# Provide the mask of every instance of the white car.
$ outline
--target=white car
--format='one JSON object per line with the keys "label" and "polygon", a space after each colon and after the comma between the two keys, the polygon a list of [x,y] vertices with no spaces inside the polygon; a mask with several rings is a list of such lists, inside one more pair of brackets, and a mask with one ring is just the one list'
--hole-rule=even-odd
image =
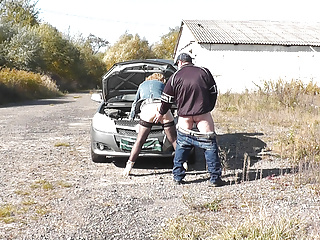
{"label": "white car", "polygon": [[[115,64],[102,78],[102,92],[99,96],[93,94],[92,99],[102,102],[99,107],[92,120],[90,133],[91,137],[91,154],[93,162],[100,162],[105,161],[106,156],[113,157],[125,157],[130,155],[131,148],[136,139],[139,127],[138,124],[139,116],[134,120],[129,120],[129,115],[136,92],[140,84],[144,81],[146,77],[156,72],[162,73],[167,80],[176,70],[176,69],[169,60],[133,60]],[[174,149],[164,133],[163,126],[159,124],[153,126],[147,140],[143,146],[139,156],[170,157],[174,155]]]}

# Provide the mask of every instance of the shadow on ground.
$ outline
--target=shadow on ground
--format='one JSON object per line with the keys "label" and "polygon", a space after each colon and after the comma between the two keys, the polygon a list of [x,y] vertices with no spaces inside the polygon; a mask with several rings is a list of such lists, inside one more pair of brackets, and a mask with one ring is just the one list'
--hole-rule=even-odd
{"label": "shadow on ground", "polygon": [[[156,157],[152,158],[148,157],[139,157],[136,161],[134,168],[145,169],[166,169],[171,170],[173,166],[173,158],[164,158]],[[112,158],[112,163],[116,165],[117,167],[124,168],[128,159],[126,156],[126,158],[122,157],[115,157],[117,158]]]}
{"label": "shadow on ground", "polygon": [[[262,160],[261,157],[257,154],[266,148],[266,144],[258,137],[263,135],[263,133],[231,133],[229,134],[217,135],[217,141],[220,151],[220,158],[224,168],[227,170],[223,177],[231,178],[234,177],[237,182],[244,181],[250,181],[268,177],[272,177],[292,172],[291,168],[255,168],[252,166]],[[160,169],[164,170],[167,169],[168,171],[156,173],[149,173],[152,174],[165,174],[172,171],[173,163],[173,158],[153,158],[139,157],[134,167],[141,169]],[[188,173],[189,175],[206,173],[206,164],[203,150],[199,149],[195,149],[194,163],[190,164]],[[124,168],[128,158],[112,158],[112,161],[117,167]],[[199,179],[200,182],[208,179]]]}

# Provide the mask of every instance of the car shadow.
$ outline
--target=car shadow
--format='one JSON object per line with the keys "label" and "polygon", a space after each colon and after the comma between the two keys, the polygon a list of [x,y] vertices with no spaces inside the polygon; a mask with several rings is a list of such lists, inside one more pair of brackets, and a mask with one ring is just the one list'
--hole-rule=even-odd
{"label": "car shadow", "polygon": [[[173,157],[156,157],[152,158],[148,157],[138,157],[134,166],[134,168],[143,169],[172,169],[173,165]],[[128,159],[128,158],[117,157],[112,159],[112,163],[116,166],[122,168],[124,168]]]}
{"label": "car shadow", "polygon": [[[217,141],[219,148],[219,153],[223,168],[223,178],[235,179],[230,181],[230,184],[234,184],[243,181],[252,181],[264,178],[270,178],[287,173],[294,172],[291,168],[283,167],[285,168],[256,168],[253,166],[263,160],[259,154],[268,145],[258,137],[263,136],[263,133],[244,133],[233,133],[217,135]],[[142,175],[167,174],[172,172],[173,162],[173,158],[155,158],[139,157],[134,167],[141,169],[156,169],[169,170],[167,171],[156,172]],[[194,157],[194,161],[188,164],[189,168],[187,175],[202,175],[207,173],[206,163],[203,150],[199,148],[195,148]],[[128,158],[114,158],[112,162],[118,167],[124,168]],[[194,180],[188,183],[207,181],[209,178],[203,178]],[[141,174],[137,175],[132,176],[141,176]]]}

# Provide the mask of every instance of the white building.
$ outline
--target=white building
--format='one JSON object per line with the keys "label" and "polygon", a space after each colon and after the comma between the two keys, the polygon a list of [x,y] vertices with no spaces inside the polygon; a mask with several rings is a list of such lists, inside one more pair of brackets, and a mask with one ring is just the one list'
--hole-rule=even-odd
{"label": "white building", "polygon": [[271,80],[276,81],[280,79],[286,80],[299,79],[306,83],[311,81],[316,82],[320,87],[320,23],[314,24],[291,22],[257,21],[225,21],[203,20],[183,20],[181,26],[178,39],[175,50],[175,58],[182,52],[189,53],[194,59],[194,63],[199,66],[203,66],[209,68],[215,78],[220,92],[223,93],[227,91],[236,92],[241,92],[246,89],[250,90],[255,89],[256,85],[262,86],[262,82]]}

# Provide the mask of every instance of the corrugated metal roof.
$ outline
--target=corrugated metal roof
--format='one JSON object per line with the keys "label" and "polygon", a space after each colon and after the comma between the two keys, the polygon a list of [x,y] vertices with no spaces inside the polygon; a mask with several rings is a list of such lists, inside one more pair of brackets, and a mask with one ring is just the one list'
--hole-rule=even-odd
{"label": "corrugated metal roof", "polygon": [[238,21],[216,20],[183,20],[182,22],[190,29],[198,43],[233,44],[252,44],[275,45],[287,45],[310,46],[320,46],[320,23],[309,24],[305,23],[291,22],[263,21]]}

